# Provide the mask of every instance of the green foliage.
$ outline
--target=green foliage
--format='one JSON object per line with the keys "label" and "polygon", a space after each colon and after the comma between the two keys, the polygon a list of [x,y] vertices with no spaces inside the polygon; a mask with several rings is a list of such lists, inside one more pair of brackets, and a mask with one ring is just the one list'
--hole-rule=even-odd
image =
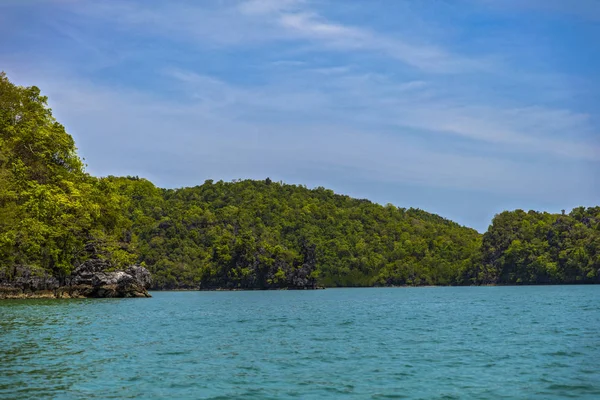
{"label": "green foliage", "polygon": [[514,284],[587,283],[600,283],[600,207],[586,208],[580,206],[567,215],[552,214],[518,210],[511,212],[504,212],[496,216],[488,231],[484,234],[481,252],[482,256],[482,268],[477,271],[478,282],[487,283]]}
{"label": "green foliage", "polygon": [[[118,263],[129,263],[134,260],[133,254],[126,250],[127,245],[119,245],[119,234],[123,227],[129,224],[122,214],[122,204],[129,200],[109,188],[110,183],[90,176],[84,172],[83,164],[77,155],[73,139],[53,117],[51,111],[47,106],[47,97],[41,96],[38,87],[21,87],[13,85],[2,72],[0,76],[0,216],[0,268],[6,268],[16,264],[25,264],[42,268],[60,276],[69,273],[75,264],[91,256],[98,256],[113,259]],[[85,246],[95,248],[93,252],[87,251]]]}
{"label": "green foliage", "polygon": [[200,287],[249,288],[290,287],[317,284],[327,286],[423,285],[463,283],[463,273],[477,252],[480,235],[475,231],[421,210],[405,210],[339,195],[323,188],[311,190],[304,187],[266,181],[206,182],[202,186],[173,190],[161,190],[141,178],[108,178],[119,186],[119,191],[129,195],[132,200],[128,212],[138,244],[139,260],[150,267],[157,286],[167,288]]}

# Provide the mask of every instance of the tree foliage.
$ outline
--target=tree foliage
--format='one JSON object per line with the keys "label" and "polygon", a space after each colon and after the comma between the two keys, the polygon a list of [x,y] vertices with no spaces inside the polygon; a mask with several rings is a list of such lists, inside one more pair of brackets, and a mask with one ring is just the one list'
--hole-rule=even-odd
{"label": "tree foliage", "polygon": [[525,212],[521,210],[501,213],[495,217],[488,231],[484,234],[481,251],[482,257],[481,269],[477,271],[476,281],[486,283],[519,284],[583,283],[600,283],[600,207],[574,208],[569,215],[542,213],[533,211]]}
{"label": "tree foliage", "polygon": [[310,190],[304,187],[266,181],[206,182],[201,186],[172,190],[158,189],[142,178],[108,178],[132,199],[128,213],[138,244],[139,260],[145,262],[152,270],[156,284],[161,287],[223,287],[238,288],[319,285],[334,286],[413,285],[457,284],[477,250],[480,236],[476,231],[418,209],[401,209],[391,205],[385,206],[336,194],[324,188]]}
{"label": "tree foliage", "polygon": [[85,173],[83,163],[77,155],[74,140],[53,117],[45,98],[37,87],[20,87],[12,84],[2,72],[0,79],[0,214],[0,267],[5,269],[20,264],[35,266],[61,276],[69,273],[75,264],[93,256],[106,256],[117,263],[127,263],[135,258],[125,244],[120,245],[119,234],[128,223],[122,212],[122,204],[129,200],[111,189],[111,182],[92,177]]}

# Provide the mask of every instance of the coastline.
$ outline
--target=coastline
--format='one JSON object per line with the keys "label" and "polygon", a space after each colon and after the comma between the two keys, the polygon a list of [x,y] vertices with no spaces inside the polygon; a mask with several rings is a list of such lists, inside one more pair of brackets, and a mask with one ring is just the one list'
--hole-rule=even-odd
{"label": "coastline", "polygon": [[331,289],[384,289],[389,288],[404,289],[413,288],[482,287],[520,287],[543,286],[581,286],[594,285],[599,283],[589,283],[524,284],[496,284],[474,285],[422,285],[418,286],[406,285],[372,286],[348,286],[297,288],[195,288],[173,289],[150,289],[143,291],[136,291],[125,294],[111,295],[116,293],[116,287],[104,287],[109,291],[99,294],[90,294],[90,287],[84,286],[75,287],[69,286],[64,286],[54,290],[25,290],[22,288],[4,286],[0,286],[0,300],[58,299],[89,299],[112,298],[150,298],[152,292],[222,292],[263,291],[307,291]]}
{"label": "coastline", "polygon": [[163,289],[153,288],[147,289],[150,291],[163,292],[180,292],[197,291],[208,292],[221,291],[225,292],[238,291],[284,291],[288,290],[293,291],[301,291],[305,290],[309,291],[316,290],[323,290],[328,288],[319,286],[317,287],[304,287],[274,288],[185,288]]}
{"label": "coastline", "polygon": [[551,283],[529,284],[506,284],[502,283],[488,284],[456,285],[396,285],[374,286],[337,286],[323,287],[323,286],[303,288],[178,288],[168,289],[150,288],[148,292],[188,292],[192,291],[211,292],[220,291],[225,292],[248,291],[300,291],[305,290],[310,291],[314,290],[351,289],[377,289],[396,288],[400,289],[413,288],[441,288],[454,287],[458,288],[471,287],[524,287],[547,286],[575,286],[598,285],[600,282],[588,282],[572,283]]}
{"label": "coastline", "polygon": [[0,287],[0,300],[14,300],[37,299],[65,299],[122,298],[148,298],[152,297],[148,291],[138,288],[125,293],[121,293],[116,285],[114,286],[104,286],[100,292],[97,292],[97,288],[93,288],[89,286],[71,287],[61,287],[55,290],[44,290],[28,291],[21,288],[9,287]]}

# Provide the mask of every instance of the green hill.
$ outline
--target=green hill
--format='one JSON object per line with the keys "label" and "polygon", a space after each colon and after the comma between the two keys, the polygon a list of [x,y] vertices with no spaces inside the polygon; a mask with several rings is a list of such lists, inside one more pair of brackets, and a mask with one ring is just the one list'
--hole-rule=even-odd
{"label": "green hill", "polygon": [[553,214],[519,210],[511,212],[503,212],[495,217],[491,226],[484,235],[481,251],[482,263],[477,264],[477,281],[483,283],[534,284],[573,283],[600,283],[600,207],[585,208],[580,207],[572,210],[570,214]]}
{"label": "green hill", "polygon": [[157,286],[169,288],[189,286],[243,288],[283,287],[312,285],[337,286],[410,285],[457,284],[462,277],[479,245],[480,235],[474,230],[417,209],[401,209],[390,205],[384,206],[335,194],[324,188],[309,189],[270,181],[206,182],[202,186],[173,190],[158,189],[146,180],[122,178],[108,178],[132,199],[128,212],[136,240],[139,259],[150,267]]}

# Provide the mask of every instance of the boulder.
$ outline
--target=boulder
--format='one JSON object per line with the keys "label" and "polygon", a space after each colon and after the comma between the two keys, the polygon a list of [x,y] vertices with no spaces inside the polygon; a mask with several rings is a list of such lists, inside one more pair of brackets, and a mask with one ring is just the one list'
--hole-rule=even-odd
{"label": "boulder", "polygon": [[71,285],[92,285],[93,283],[94,276],[99,273],[103,273],[105,271],[110,268],[110,264],[107,260],[94,259],[90,259],[81,264],[74,269],[67,281]]}
{"label": "boulder", "polygon": [[75,268],[70,276],[63,279],[64,284],[60,285],[59,280],[45,272],[35,271],[28,267],[18,266],[11,269],[0,271],[0,298],[18,298],[41,297],[74,298],[130,297],[151,297],[147,291],[151,281],[151,276],[146,268],[136,265],[128,267],[125,271],[108,271],[110,265],[107,261],[96,259],[90,259]]}
{"label": "boulder", "polygon": [[151,281],[150,273],[144,267],[138,266],[131,266],[125,271],[106,271],[110,266],[106,261],[93,259],[85,262],[76,268],[73,272],[70,279],[71,285],[71,291],[67,290],[68,296],[93,297],[150,297],[147,290]]}
{"label": "boulder", "polygon": [[151,286],[152,282],[152,278],[150,272],[145,268],[141,266],[137,265],[133,265],[125,270],[125,272],[135,278],[137,282],[147,289]]}

